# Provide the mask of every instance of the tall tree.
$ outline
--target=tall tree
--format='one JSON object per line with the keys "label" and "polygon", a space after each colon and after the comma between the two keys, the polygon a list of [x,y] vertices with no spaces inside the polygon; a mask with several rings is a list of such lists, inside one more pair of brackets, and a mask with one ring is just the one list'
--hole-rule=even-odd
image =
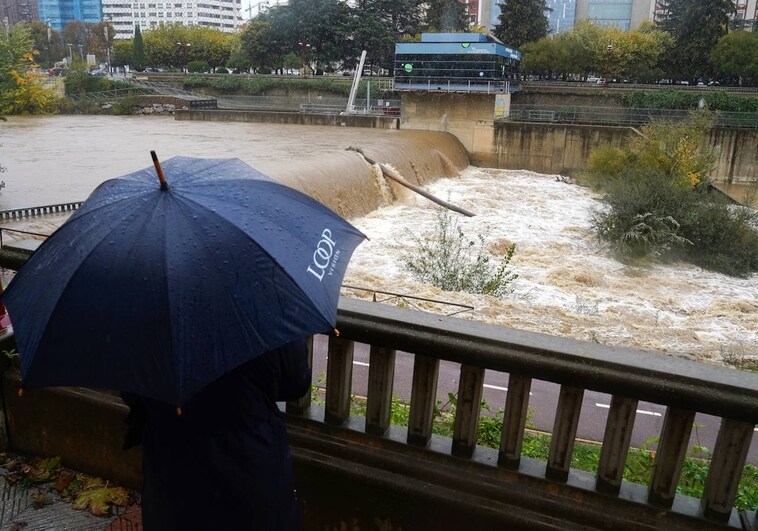
{"label": "tall tree", "polygon": [[90,30],[86,24],[80,20],[72,20],[66,24],[63,30],[63,35],[64,43],[68,48],[70,58],[75,61],[79,60],[83,60],[84,53],[89,40]]}
{"label": "tall tree", "polygon": [[736,84],[758,86],[758,33],[750,31],[736,31],[722,37],[711,53],[710,58],[717,75]]}
{"label": "tall tree", "polygon": [[[271,21],[268,15],[263,15],[255,18],[245,27],[240,36],[240,46],[241,50],[249,60],[250,66],[258,72],[265,68],[274,68],[281,61],[281,57],[288,52],[280,47],[277,38],[271,28]],[[274,7],[271,12],[280,9]]]}
{"label": "tall tree", "polygon": [[546,14],[550,11],[545,0],[505,0],[500,6],[499,21],[492,33],[507,45],[518,48],[529,42],[535,42],[549,34],[549,22]]}
{"label": "tall tree", "polygon": [[727,34],[730,17],[737,13],[733,0],[661,0],[665,10],[659,26],[673,37],[674,44],[665,55],[664,63],[667,70],[680,79],[693,80],[709,74],[709,55],[721,37]]}
{"label": "tall tree", "polygon": [[131,67],[137,71],[143,71],[146,66],[146,58],[144,44],[142,34],[138,24],[135,28],[131,61]]}
{"label": "tall tree", "polygon": [[451,32],[457,32],[465,30],[469,27],[469,20],[465,10],[463,4],[457,0],[429,0],[425,15],[426,19],[426,26],[428,31]]}

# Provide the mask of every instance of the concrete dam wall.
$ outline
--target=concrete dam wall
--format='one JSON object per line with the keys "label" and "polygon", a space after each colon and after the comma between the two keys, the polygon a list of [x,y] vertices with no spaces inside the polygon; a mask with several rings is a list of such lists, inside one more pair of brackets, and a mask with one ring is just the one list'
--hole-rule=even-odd
{"label": "concrete dam wall", "polygon": [[[446,131],[456,136],[466,148],[473,165],[509,169],[525,169],[541,173],[575,175],[587,167],[590,154],[603,145],[621,146],[627,143],[632,135],[639,135],[638,131],[631,127],[534,122],[513,122],[494,119],[495,98],[492,94],[416,93],[408,93],[403,96],[403,111],[400,128],[433,131]],[[734,184],[758,183],[758,129],[742,129],[712,128],[708,136],[708,145],[718,147],[721,155],[711,176],[716,182]]]}

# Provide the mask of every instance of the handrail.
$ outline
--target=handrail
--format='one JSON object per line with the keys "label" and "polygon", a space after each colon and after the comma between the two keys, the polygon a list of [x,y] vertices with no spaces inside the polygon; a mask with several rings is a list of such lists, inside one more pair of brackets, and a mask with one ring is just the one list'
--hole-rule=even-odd
{"label": "handrail", "polygon": [[[625,348],[617,348],[393,307],[361,300],[341,298],[338,319],[339,337],[329,337],[324,423],[345,429],[356,429],[349,410],[354,342],[371,345],[369,383],[364,433],[385,438],[388,434],[396,350],[411,353],[415,358],[406,444],[422,449],[430,443],[440,359],[460,363],[459,393],[451,455],[470,460],[477,446],[476,433],[485,370],[508,373],[510,378],[503,422],[503,432],[496,467],[522,474],[521,451],[532,378],[561,384],[549,460],[538,477],[572,488],[570,463],[583,393],[588,389],[613,395],[594,485],[581,484],[578,491],[610,495],[650,511],[663,524],[666,518],[678,515],[723,524],[738,517],[732,510],[754,425],[758,422],[758,375],[700,364],[691,360]],[[629,496],[622,487],[624,466],[638,401],[649,401],[668,407],[646,500]],[[723,418],[699,510],[694,503],[683,503],[676,490],[696,411]],[[288,413],[308,416],[310,397],[288,404]]]}
{"label": "handrail", "polygon": [[[622,125],[638,125],[648,123],[655,119],[679,122],[685,122],[691,120],[691,110],[620,107],[606,107],[571,105],[511,105],[508,117],[497,119],[501,121],[512,121],[587,124]],[[748,128],[758,128],[758,112],[733,112],[719,111],[714,114],[714,126]]]}
{"label": "handrail", "polygon": [[82,202],[73,202],[43,206],[29,207],[0,211],[0,221],[14,220],[23,218],[40,216],[77,210],[81,206]]}

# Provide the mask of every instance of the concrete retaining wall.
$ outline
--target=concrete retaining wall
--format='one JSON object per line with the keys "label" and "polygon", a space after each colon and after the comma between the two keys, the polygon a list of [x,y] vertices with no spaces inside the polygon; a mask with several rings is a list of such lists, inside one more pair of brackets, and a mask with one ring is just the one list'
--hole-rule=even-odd
{"label": "concrete retaining wall", "polygon": [[[524,122],[494,121],[495,96],[491,94],[409,93],[404,95],[400,128],[450,132],[458,138],[467,150],[472,164],[477,166],[510,169],[525,169],[541,173],[574,175],[587,167],[590,154],[603,145],[621,146],[627,143],[630,137],[639,133],[632,127]],[[709,133],[709,145],[720,147],[720,157],[712,176],[715,181],[725,183],[758,183],[758,129],[737,129],[715,128]]]}
{"label": "concrete retaining wall", "polygon": [[178,120],[219,121],[290,124],[339,126],[354,127],[362,127],[386,129],[399,129],[399,117],[350,115],[315,114],[292,112],[280,112],[233,110],[177,110],[174,117]]}

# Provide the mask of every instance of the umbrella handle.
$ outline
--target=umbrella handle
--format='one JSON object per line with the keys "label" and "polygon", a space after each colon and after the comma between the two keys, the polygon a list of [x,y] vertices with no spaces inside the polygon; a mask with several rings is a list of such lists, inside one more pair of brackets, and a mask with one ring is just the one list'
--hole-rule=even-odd
{"label": "umbrella handle", "polygon": [[150,152],[160,183],[161,190],[166,191],[168,188],[167,182],[161,166],[156,153],[153,149]]}

